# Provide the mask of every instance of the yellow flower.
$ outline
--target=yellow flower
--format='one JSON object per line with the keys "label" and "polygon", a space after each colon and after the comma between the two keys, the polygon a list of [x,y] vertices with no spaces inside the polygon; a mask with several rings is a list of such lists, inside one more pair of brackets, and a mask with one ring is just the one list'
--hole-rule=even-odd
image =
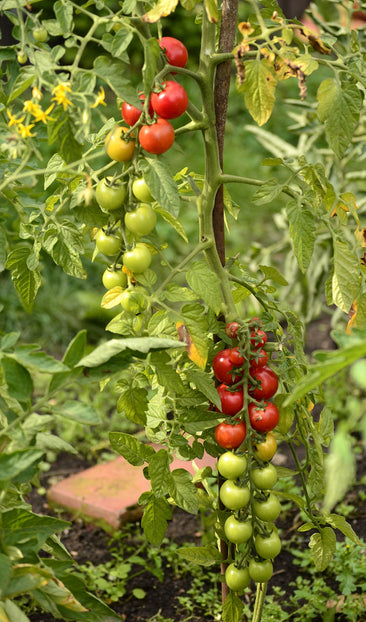
{"label": "yellow flower", "polygon": [[29,124],[25,126],[24,127],[23,123],[19,123],[17,127],[17,131],[18,131],[22,138],[31,137],[37,135],[31,133],[31,130],[34,126],[34,124]]}
{"label": "yellow flower", "polygon": [[103,105],[107,105],[105,101],[105,92],[103,87],[101,86],[99,91],[97,95],[96,101],[94,103],[91,107],[91,108],[95,108],[96,107],[100,104]]}
{"label": "yellow flower", "polygon": [[34,86],[32,90],[32,95],[33,99],[40,100],[42,99],[42,94],[40,90],[39,90],[37,86]]}
{"label": "yellow flower", "polygon": [[34,109],[35,111],[38,107],[39,109],[39,104],[36,104],[30,100],[26,100],[24,103],[23,107],[23,111],[26,112],[30,112],[28,113],[34,114]]}
{"label": "yellow flower", "polygon": [[67,98],[66,94],[67,92],[71,92],[70,84],[68,83],[60,83],[53,89],[52,94],[55,94],[51,101],[55,101],[58,105],[63,105],[64,110],[66,110],[67,106],[72,106],[72,102],[68,99]]}
{"label": "yellow flower", "polygon": [[43,111],[41,107],[37,105],[37,109],[32,112],[36,122],[41,121],[46,124],[48,120],[52,120],[52,117],[48,116],[54,107],[54,104],[51,104],[46,111]]}
{"label": "yellow flower", "polygon": [[14,116],[8,108],[7,110],[7,114],[9,118],[8,126],[17,125],[21,123],[24,120],[25,116],[24,114],[20,119],[17,119],[15,115]]}

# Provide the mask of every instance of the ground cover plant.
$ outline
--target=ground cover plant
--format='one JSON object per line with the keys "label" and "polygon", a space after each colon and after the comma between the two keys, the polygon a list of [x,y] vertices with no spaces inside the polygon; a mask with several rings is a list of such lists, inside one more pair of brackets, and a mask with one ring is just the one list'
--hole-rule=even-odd
{"label": "ground cover plant", "polygon": [[[55,431],[55,418],[64,417],[84,426],[100,423],[94,407],[74,396],[60,403],[56,395],[70,387],[95,387],[115,394],[118,412],[145,433],[143,439],[126,431],[110,431],[110,447],[133,465],[143,467],[152,488],[138,500],[144,509],[141,523],[146,539],[155,547],[162,544],[174,505],[193,515],[207,511],[216,536],[212,542],[180,547],[177,553],[190,563],[213,568],[222,584],[222,617],[225,622],[245,619],[250,609],[253,622],[265,619],[265,594],[283,543],[275,523],[285,502],[296,504],[302,516],[298,531],[308,537],[311,559],[318,571],[326,571],[337,551],[336,534],[340,533],[357,546],[363,545],[345,517],[334,509],[355,479],[355,436],[365,437],[361,395],[343,397],[353,415],[336,426],[337,406],[323,388],[328,380],[351,372],[359,394],[364,390],[364,359],[366,352],[363,203],[362,196],[364,61],[364,33],[351,28],[354,11],[366,8],[363,2],[318,2],[313,30],[296,20],[287,20],[275,1],[180,3],[113,2],[57,0],[51,9],[36,1],[5,0],[0,8],[12,26],[13,42],[0,50],[2,69],[1,114],[1,266],[10,276],[25,311],[31,312],[50,260],[69,277],[86,280],[90,264],[100,268],[101,308],[112,312],[106,339],[91,349],[85,329],[78,332],[59,359],[22,340],[16,331],[1,334],[1,581],[1,614],[4,620],[27,620],[18,597],[30,593],[40,607],[63,619],[107,620],[117,617],[113,610],[86,590],[82,580],[71,572],[73,560],[54,534],[65,529],[65,521],[33,513],[24,500],[48,450],[72,449]],[[224,145],[225,125],[234,87],[244,112],[258,127],[247,128],[269,151],[256,177],[226,170]],[[240,214],[268,205],[282,205],[277,222],[285,233],[270,253],[264,243],[254,251],[241,248],[239,230],[233,236],[238,245],[227,255],[227,240],[240,222]],[[309,292],[316,309],[324,302],[344,315],[333,335],[338,350],[315,353],[311,367],[304,352],[304,326],[309,317]],[[291,81],[296,90],[288,104],[299,140],[278,138],[270,125],[283,84]],[[173,454],[190,461],[206,453],[217,458],[217,470],[201,469],[192,477],[187,469],[170,469]],[[200,41],[195,57],[174,31],[174,10],[189,24],[193,24]],[[295,463],[291,469],[271,464],[279,442],[287,445]],[[184,166],[174,170],[174,152],[182,140]],[[190,151],[200,150],[201,170],[191,168]],[[298,494],[280,484],[289,477],[299,481]],[[231,199],[232,187],[241,188],[239,204]],[[307,92],[315,75],[318,80],[316,94]],[[243,160],[251,156],[242,145]],[[159,451],[145,440],[160,444]],[[252,189],[248,208],[247,187]]]}

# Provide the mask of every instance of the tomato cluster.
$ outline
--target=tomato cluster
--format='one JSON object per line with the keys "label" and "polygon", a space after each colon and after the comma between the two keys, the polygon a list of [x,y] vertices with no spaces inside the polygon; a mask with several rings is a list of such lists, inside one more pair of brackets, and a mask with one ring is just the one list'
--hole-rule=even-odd
{"label": "tomato cluster", "polygon": [[[127,102],[123,103],[121,109],[122,118],[130,128],[135,126],[138,130],[138,141],[142,148],[149,153],[157,155],[164,153],[171,147],[175,139],[175,132],[170,120],[178,118],[186,111],[188,104],[188,96],[183,86],[174,80],[170,79],[156,85],[152,92],[147,94],[148,104],[144,93],[138,93],[141,101],[141,107],[137,107]],[[162,37],[159,41],[160,46],[169,64],[176,67],[184,68],[188,59],[188,52],[183,43],[173,37]],[[128,135],[132,137],[131,129]]]}
{"label": "tomato cluster", "polygon": [[258,318],[254,318],[245,325],[234,322],[228,323],[225,328],[226,335],[232,342],[230,347],[226,347],[215,354],[212,363],[212,369],[216,379],[222,413],[227,419],[216,426],[215,435],[217,443],[226,450],[219,458],[217,464],[218,472],[224,479],[219,490],[219,497],[224,510],[220,515],[222,537],[230,543],[228,565],[225,572],[225,581],[232,591],[241,592],[253,581],[260,583],[266,582],[271,578],[273,571],[272,561],[281,551],[281,542],[274,523],[282,508],[273,489],[277,481],[277,470],[271,461],[276,452],[277,444],[273,431],[279,420],[279,410],[270,400],[278,390],[278,376],[268,364],[267,336]]}
{"label": "tomato cluster", "polygon": [[[278,378],[275,372],[268,366],[268,355],[264,348],[267,341],[267,334],[262,329],[259,321],[255,317],[251,322],[248,347],[244,349],[243,344],[220,350],[213,358],[212,367],[215,377],[220,383],[217,389],[220,398],[221,412],[228,417],[234,417],[233,421],[226,421],[219,424],[215,431],[215,438],[219,445],[227,450],[239,447],[243,442],[246,436],[246,424],[235,416],[243,411],[246,391],[249,402],[247,407],[248,413],[248,420],[252,429],[260,433],[265,433],[274,429],[279,422],[279,413],[277,408],[269,399],[274,396],[278,388]],[[240,323],[232,322],[226,325],[225,333],[233,340],[238,340],[240,329]]]}
{"label": "tomato cluster", "polygon": [[[183,43],[173,37],[163,37],[158,41],[161,48],[161,57],[171,75],[161,81],[157,80],[151,92],[138,94],[141,104],[139,108],[125,101],[121,108],[121,114],[126,126],[117,126],[106,134],[105,141],[105,149],[107,154],[114,162],[123,164],[121,172],[99,179],[95,187],[95,193],[90,184],[85,194],[89,201],[94,194],[99,207],[108,217],[108,224],[104,227],[94,231],[96,251],[102,253],[111,263],[105,270],[102,277],[103,286],[108,290],[101,304],[111,308],[120,302],[122,309],[136,319],[147,307],[147,292],[139,283],[145,279],[152,260],[153,243],[140,239],[153,233],[157,222],[156,201],[145,179],[141,174],[142,166],[141,148],[152,154],[159,155],[171,147],[175,138],[174,128],[169,120],[177,118],[186,111],[188,104],[188,97],[184,87],[171,77],[176,73],[170,67],[184,68],[188,59],[188,52]],[[153,272],[149,271],[150,278],[154,278]],[[134,330],[138,323],[133,322]]]}
{"label": "tomato cluster", "polygon": [[[217,465],[218,471],[225,480],[221,485],[219,494],[221,503],[228,512],[223,512],[223,532],[226,539],[235,549],[235,556],[231,552],[229,562],[225,572],[225,580],[229,588],[236,592],[241,592],[253,581],[260,583],[268,582],[273,572],[272,560],[281,552],[281,542],[274,523],[280,512],[281,508],[277,495],[272,490],[277,481],[277,469],[269,462],[276,450],[276,440],[269,432],[264,442],[258,444],[254,453],[236,454],[228,450],[220,456]],[[267,459],[264,464],[260,454]]]}

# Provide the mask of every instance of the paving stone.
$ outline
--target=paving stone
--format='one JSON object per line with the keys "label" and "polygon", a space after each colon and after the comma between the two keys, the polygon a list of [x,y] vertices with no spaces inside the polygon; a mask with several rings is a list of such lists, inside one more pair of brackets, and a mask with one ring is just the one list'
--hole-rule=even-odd
{"label": "paving stone", "polygon": [[[97,523],[107,528],[118,529],[122,523],[132,520],[136,520],[142,513],[142,508],[137,503],[139,496],[144,492],[150,489],[150,482],[143,476],[143,467],[135,467],[131,465],[121,456],[114,460],[96,465],[76,474],[70,476],[51,486],[48,492],[48,499],[51,504],[63,507],[79,514],[91,522]],[[171,470],[178,468],[184,468],[194,475],[195,471],[192,462],[175,459],[171,466]],[[216,460],[206,454],[203,459],[194,461],[198,468],[206,466],[214,467]]]}

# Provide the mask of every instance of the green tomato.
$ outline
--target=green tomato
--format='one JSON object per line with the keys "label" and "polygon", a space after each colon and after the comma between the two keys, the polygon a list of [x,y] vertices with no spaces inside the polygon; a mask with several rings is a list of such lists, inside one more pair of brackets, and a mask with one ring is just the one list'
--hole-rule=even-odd
{"label": "green tomato", "polygon": [[99,251],[106,255],[114,255],[118,253],[121,249],[121,238],[113,233],[108,234],[101,228],[97,233],[95,237],[96,245]]}
{"label": "green tomato", "polygon": [[263,468],[257,468],[253,469],[251,474],[253,482],[257,489],[264,490],[268,490],[272,488],[276,484],[278,477],[276,468],[271,464],[269,464]]}
{"label": "green tomato", "polygon": [[121,265],[116,269],[110,266],[104,272],[102,278],[102,282],[105,288],[108,290],[118,286],[125,288],[127,284],[127,276],[122,270]]}
{"label": "green tomato", "polygon": [[256,516],[261,520],[266,521],[274,521],[279,515],[281,511],[281,506],[277,496],[273,493],[270,493],[266,500],[262,501],[258,499],[254,499],[253,504],[253,511]]}
{"label": "green tomato", "polygon": [[245,456],[241,456],[237,455],[230,451],[228,451],[221,455],[218,460],[217,467],[220,474],[227,479],[235,480],[239,477],[244,474],[247,468],[247,461]]}
{"label": "green tomato", "polygon": [[149,203],[141,203],[139,207],[135,210],[125,214],[125,225],[129,231],[138,236],[142,236],[147,235],[155,228],[157,218],[154,210]]}
{"label": "green tomato", "polygon": [[226,480],[222,485],[220,489],[220,498],[225,507],[231,510],[236,510],[240,509],[244,507],[249,503],[250,497],[250,491],[248,487],[243,487],[237,486],[233,480]]}
{"label": "green tomato", "polygon": [[132,184],[132,191],[135,197],[140,201],[146,203],[151,203],[154,199],[146,182],[143,177],[134,180]]}
{"label": "green tomato", "polygon": [[255,548],[259,556],[265,559],[272,559],[280,553],[281,549],[281,541],[278,535],[274,530],[267,538],[259,534],[256,535],[254,543],[255,543]]}
{"label": "green tomato", "polygon": [[119,182],[114,182],[112,177],[106,177],[99,181],[96,187],[96,198],[99,205],[102,209],[108,212],[118,209],[123,206],[127,193],[126,184]]}
{"label": "green tomato", "polygon": [[140,313],[146,308],[146,301],[145,290],[138,286],[134,286],[136,287],[131,287],[123,291],[121,297],[121,305],[124,310],[128,312],[136,315]]}
{"label": "green tomato", "polygon": [[126,251],[123,255],[123,263],[127,269],[131,271],[132,273],[139,274],[143,272],[150,266],[151,260],[151,254],[148,248],[145,244],[141,243],[137,243],[133,249],[129,251]]}
{"label": "green tomato", "polygon": [[232,562],[227,568],[225,572],[225,581],[228,587],[232,590],[236,592],[240,592],[249,586],[251,578],[247,567],[243,568],[239,568]]}
{"label": "green tomato", "polygon": [[243,543],[248,541],[252,535],[253,531],[252,524],[250,521],[240,521],[235,518],[235,516],[231,515],[226,520],[224,526],[224,531],[227,538],[230,542],[237,544]]}
{"label": "green tomato", "polygon": [[35,41],[40,42],[44,42],[47,40],[48,34],[47,30],[44,25],[39,25],[34,28],[32,32]]}
{"label": "green tomato", "polygon": [[271,577],[273,573],[273,566],[270,560],[258,561],[252,558],[249,563],[249,575],[255,582],[260,583],[264,583],[268,581]]}
{"label": "green tomato", "polygon": [[20,51],[17,55],[17,61],[21,64],[25,64],[27,62],[28,58],[28,57],[25,53]]}

